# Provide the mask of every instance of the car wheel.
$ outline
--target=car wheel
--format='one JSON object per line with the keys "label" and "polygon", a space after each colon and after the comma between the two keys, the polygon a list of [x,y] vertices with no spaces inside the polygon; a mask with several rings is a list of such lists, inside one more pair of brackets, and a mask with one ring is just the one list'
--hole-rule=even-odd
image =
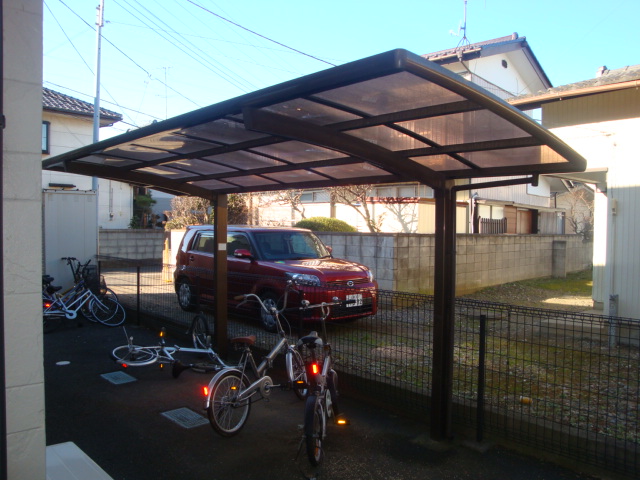
{"label": "car wheel", "polygon": [[183,310],[188,311],[194,311],[197,301],[195,294],[193,292],[193,288],[189,281],[185,277],[178,280],[176,291],[179,305]]}
{"label": "car wheel", "polygon": [[[261,323],[264,329],[269,332],[276,332],[276,321],[274,316],[263,309],[264,308],[259,307],[260,311],[260,317]],[[260,297],[264,305],[269,311],[273,308],[278,308],[278,300],[275,294],[268,291],[261,294]]]}

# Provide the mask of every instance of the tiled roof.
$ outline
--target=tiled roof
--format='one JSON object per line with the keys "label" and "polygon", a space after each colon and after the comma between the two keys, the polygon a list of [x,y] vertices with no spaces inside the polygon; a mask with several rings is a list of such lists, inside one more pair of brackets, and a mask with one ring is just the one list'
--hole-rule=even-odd
{"label": "tiled roof", "polygon": [[634,65],[613,70],[609,70],[603,67],[600,75],[593,78],[573,83],[551,88],[533,93],[519,96],[508,99],[509,103],[516,105],[520,108],[527,108],[533,106],[537,106],[541,103],[567,98],[571,96],[580,95],[591,92],[598,92],[620,88],[636,87],[640,86],[640,65]]}
{"label": "tiled roof", "polygon": [[519,37],[517,33],[513,33],[512,35],[470,44],[461,45],[454,48],[439,51],[422,55],[422,57],[428,59],[428,60],[437,62],[438,59],[452,56],[461,53],[463,54],[473,52],[481,49],[486,46],[494,46],[500,44],[513,42],[515,41],[522,42],[526,42],[526,37]]}
{"label": "tiled roof", "polygon": [[[43,87],[43,109],[48,110],[87,116],[93,116],[94,109],[94,105],[70,96],[57,92],[47,88]],[[114,122],[122,120],[122,115],[113,111],[111,111],[100,107],[100,116],[102,120],[110,120]]]}
{"label": "tiled roof", "polygon": [[570,84],[555,87],[540,93],[557,93],[595,87],[617,84],[636,80],[640,80],[640,65],[634,65],[612,70],[608,70],[605,66],[601,75],[594,78]]}

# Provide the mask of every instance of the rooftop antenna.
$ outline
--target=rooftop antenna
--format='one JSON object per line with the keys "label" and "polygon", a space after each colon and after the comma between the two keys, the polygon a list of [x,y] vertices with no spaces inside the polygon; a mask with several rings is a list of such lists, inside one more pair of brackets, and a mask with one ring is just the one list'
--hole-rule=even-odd
{"label": "rooftop antenna", "polygon": [[468,0],[464,0],[464,16],[463,20],[459,26],[457,33],[452,30],[451,29],[449,33],[456,36],[460,36],[460,32],[462,30],[463,36],[456,47],[457,49],[462,45],[469,45],[470,43],[466,35],[467,23],[467,4]]}

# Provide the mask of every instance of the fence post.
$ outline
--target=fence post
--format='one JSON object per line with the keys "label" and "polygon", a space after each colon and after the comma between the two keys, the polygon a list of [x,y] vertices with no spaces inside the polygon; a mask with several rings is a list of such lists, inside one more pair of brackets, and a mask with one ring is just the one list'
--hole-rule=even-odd
{"label": "fence post", "polygon": [[479,444],[483,441],[484,419],[484,402],[485,380],[485,363],[486,341],[486,324],[487,316],[481,313],[480,318],[479,346],[478,375],[477,410],[477,432],[476,439]]}

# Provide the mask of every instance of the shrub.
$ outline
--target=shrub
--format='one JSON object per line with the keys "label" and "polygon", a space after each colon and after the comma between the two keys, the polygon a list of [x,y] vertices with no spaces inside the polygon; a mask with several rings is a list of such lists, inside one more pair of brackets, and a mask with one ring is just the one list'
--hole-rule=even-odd
{"label": "shrub", "polygon": [[326,232],[357,232],[356,228],[341,220],[333,218],[323,217],[311,217],[313,218],[304,219],[296,223],[294,227],[305,228],[313,231]]}

